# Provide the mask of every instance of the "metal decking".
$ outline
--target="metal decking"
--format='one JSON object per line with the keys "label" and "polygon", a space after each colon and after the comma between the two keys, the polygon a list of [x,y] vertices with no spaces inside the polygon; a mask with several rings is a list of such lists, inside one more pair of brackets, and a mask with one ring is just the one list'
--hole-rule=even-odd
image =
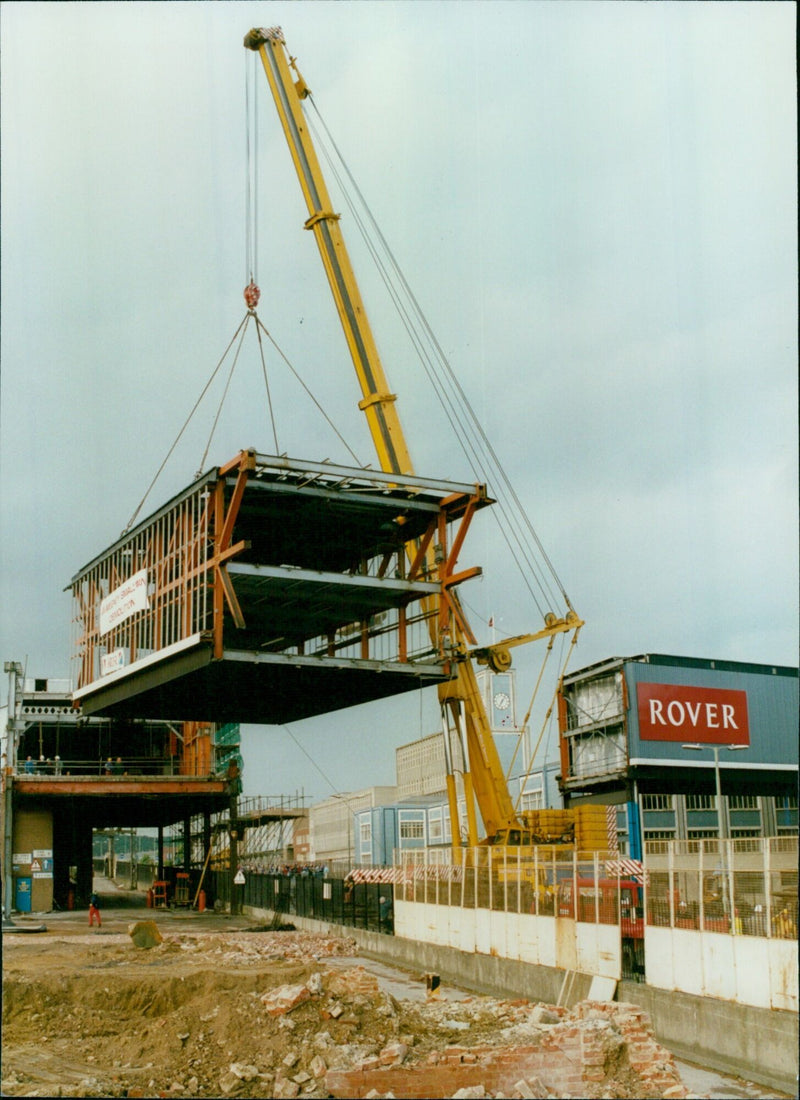
{"label": "metal decking", "polygon": [[453,639],[457,632],[470,635],[452,588],[481,570],[456,571],[457,558],[474,511],[490,502],[483,487],[295,460],[243,451],[230,463],[203,476],[83,568],[72,580],[78,688],[74,697],[86,714],[265,723],[283,723],[441,682],[453,673]]}

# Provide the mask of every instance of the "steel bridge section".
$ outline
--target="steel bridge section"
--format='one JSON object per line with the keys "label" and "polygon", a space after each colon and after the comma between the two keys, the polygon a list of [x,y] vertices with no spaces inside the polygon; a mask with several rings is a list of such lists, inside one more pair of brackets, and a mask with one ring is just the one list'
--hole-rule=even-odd
{"label": "steel bridge section", "polygon": [[442,682],[453,675],[459,654],[451,642],[460,631],[471,639],[454,587],[481,572],[478,568],[456,571],[456,563],[475,510],[491,503],[484,487],[264,455],[246,449],[225,466],[210,470],[73,576],[73,656],[76,666],[74,702],[86,715],[280,724]]}

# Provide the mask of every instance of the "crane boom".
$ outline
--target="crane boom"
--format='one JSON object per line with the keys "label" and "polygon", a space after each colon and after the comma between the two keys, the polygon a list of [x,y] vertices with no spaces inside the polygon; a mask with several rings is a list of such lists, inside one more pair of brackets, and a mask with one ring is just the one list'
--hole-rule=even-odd
{"label": "crane boom", "polygon": [[295,82],[288,66],[294,66],[294,59],[287,57],[283,35],[279,28],[250,30],[243,45],[259,53],[291,153],[309,213],[305,226],[314,234],[362,391],[359,407],[365,412],[373,441],[382,469],[388,472],[414,474],[395,406],[396,395],[390,392],[367,316],[338,223],[339,215],[334,212],[317,156],[301,110],[301,100],[310,93],[300,74]]}
{"label": "crane boom", "polygon": [[[380,465],[385,472],[414,473],[395,404],[396,396],[390,392],[347,251],[304,117],[301,102],[310,92],[286,46],[281,28],[253,29],[244,37],[244,47],[259,52],[310,215],[304,227],[313,230],[363,395],[358,407],[365,411]],[[479,841],[474,802],[479,806],[487,838],[492,842],[522,826],[516,814],[466,642],[474,643],[462,614],[463,630],[456,625],[455,649],[460,656],[453,679],[439,686],[439,699],[443,717],[448,793],[454,846],[464,843],[458,829],[459,814],[451,747],[453,737],[460,744],[464,761],[463,780],[467,814],[467,843],[474,847]],[[543,632],[509,640],[510,645],[582,626],[573,612],[564,620],[549,614]],[[493,667],[509,667],[508,648],[493,646],[474,651],[478,660]]]}

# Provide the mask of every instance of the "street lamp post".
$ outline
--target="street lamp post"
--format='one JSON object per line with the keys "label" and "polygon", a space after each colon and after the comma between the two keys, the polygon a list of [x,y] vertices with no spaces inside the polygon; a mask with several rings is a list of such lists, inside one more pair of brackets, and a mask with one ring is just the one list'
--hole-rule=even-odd
{"label": "street lamp post", "polygon": [[727,918],[734,910],[732,884],[729,880],[727,852],[728,834],[728,819],[722,803],[721,774],[719,762],[720,749],[724,747],[731,751],[737,751],[749,748],[749,745],[721,745],[715,744],[708,746],[697,744],[682,744],[683,750],[700,751],[709,746],[712,750],[714,755],[714,762],[718,833],[720,843],[723,879],[723,888],[722,895],[724,912]]}
{"label": "street lamp post", "polygon": [[4,662],[4,672],[9,673],[9,684],[7,706],[7,723],[5,744],[6,752],[5,767],[2,779],[3,809],[3,832],[2,889],[3,897],[2,922],[4,927],[15,927],[11,916],[14,904],[13,851],[13,785],[17,762],[17,753],[21,728],[19,717],[21,702],[20,693],[23,686],[23,666],[17,662]]}

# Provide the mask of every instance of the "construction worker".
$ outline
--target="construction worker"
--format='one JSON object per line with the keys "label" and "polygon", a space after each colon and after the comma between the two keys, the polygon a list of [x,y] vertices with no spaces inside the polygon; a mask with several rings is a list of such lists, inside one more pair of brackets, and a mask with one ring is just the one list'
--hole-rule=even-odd
{"label": "construction worker", "polygon": [[773,917],[776,938],[787,939],[792,939],[796,937],[796,926],[788,906],[784,905],[782,909]]}
{"label": "construction worker", "polygon": [[99,906],[99,897],[97,893],[93,892],[90,897],[89,908],[89,926],[92,927],[96,917],[97,921],[98,927],[102,927],[102,923]]}

